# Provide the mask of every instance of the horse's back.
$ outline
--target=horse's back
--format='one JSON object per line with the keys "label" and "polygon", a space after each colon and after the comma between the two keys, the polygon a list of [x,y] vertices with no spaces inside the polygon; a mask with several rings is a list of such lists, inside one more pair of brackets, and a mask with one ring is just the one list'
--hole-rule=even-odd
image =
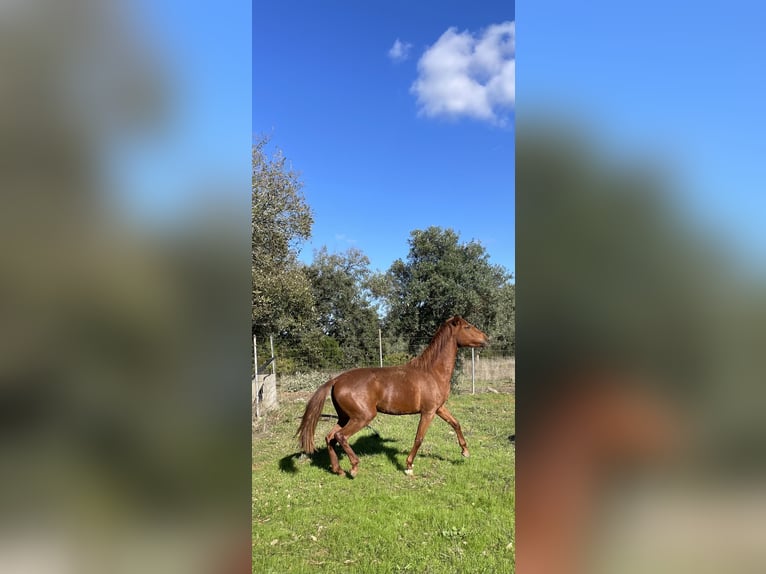
{"label": "horse's back", "polygon": [[333,391],[335,399],[344,409],[348,406],[362,407],[389,414],[412,414],[420,412],[424,404],[430,404],[439,399],[433,396],[436,388],[427,373],[404,366],[398,367],[378,367],[354,369],[338,375]]}

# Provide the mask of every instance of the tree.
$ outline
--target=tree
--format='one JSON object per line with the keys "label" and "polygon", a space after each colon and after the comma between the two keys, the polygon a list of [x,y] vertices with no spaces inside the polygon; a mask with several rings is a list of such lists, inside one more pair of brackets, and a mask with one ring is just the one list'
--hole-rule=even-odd
{"label": "tree", "polygon": [[371,276],[368,258],[358,249],[352,248],[344,253],[328,253],[327,248],[323,247],[314,253],[314,262],[305,269],[310,282],[318,319],[318,325],[323,334],[336,340],[342,352],[342,367],[371,363],[377,358],[378,352],[377,340],[378,320],[377,314],[371,303],[368,282]]}
{"label": "tree", "polygon": [[515,355],[515,284],[507,283],[500,287],[498,294],[497,305],[497,311],[492,324],[487,326],[488,331],[492,335],[493,347],[501,349]]}
{"label": "tree", "polygon": [[313,303],[310,284],[297,259],[301,244],[310,237],[313,217],[301,191],[303,186],[298,173],[287,165],[287,160],[279,149],[270,158],[265,152],[270,138],[262,137],[253,145],[252,153],[252,307],[253,333],[262,336],[302,328],[313,320]]}
{"label": "tree", "polygon": [[385,295],[388,306],[387,323],[394,333],[405,338],[410,353],[416,353],[423,344],[427,342],[442,322],[452,315],[459,314],[493,334],[489,328],[496,325],[498,305],[501,300],[502,288],[509,284],[511,276],[502,266],[491,264],[485,248],[477,241],[461,243],[455,230],[430,227],[425,230],[411,231],[409,252],[406,261],[396,260],[388,271]]}

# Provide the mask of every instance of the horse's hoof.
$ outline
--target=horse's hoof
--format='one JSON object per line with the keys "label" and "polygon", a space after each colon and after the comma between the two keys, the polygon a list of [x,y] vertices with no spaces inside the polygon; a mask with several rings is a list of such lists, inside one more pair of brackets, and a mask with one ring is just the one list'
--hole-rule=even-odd
{"label": "horse's hoof", "polygon": [[353,478],[355,478],[358,472],[356,468],[352,468],[350,471],[350,476]]}
{"label": "horse's hoof", "polygon": [[463,457],[468,458],[470,457],[470,453],[466,450],[467,451],[463,451],[462,454]]}
{"label": "horse's hoof", "polygon": [[345,472],[341,469],[340,468],[338,469],[334,469],[333,471],[336,475],[341,476],[345,476]]}
{"label": "horse's hoof", "polygon": [[407,476],[412,476],[413,474],[413,469],[409,468],[404,471]]}

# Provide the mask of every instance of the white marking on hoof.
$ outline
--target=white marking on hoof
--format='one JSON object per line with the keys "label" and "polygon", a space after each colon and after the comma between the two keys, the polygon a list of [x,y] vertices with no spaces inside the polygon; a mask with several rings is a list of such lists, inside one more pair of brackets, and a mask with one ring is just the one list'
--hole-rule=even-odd
{"label": "white marking on hoof", "polygon": [[464,451],[463,453],[462,451],[462,456],[469,459],[470,455],[468,451]]}
{"label": "white marking on hoof", "polygon": [[413,475],[413,470],[410,468],[409,468],[404,471],[406,475],[411,476]]}

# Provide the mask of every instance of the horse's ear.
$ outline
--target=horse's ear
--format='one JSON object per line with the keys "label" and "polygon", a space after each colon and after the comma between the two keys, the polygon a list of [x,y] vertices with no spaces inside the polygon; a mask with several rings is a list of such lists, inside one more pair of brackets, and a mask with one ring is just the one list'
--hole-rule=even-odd
{"label": "horse's ear", "polygon": [[462,317],[458,315],[455,315],[450,321],[451,325],[457,327],[455,326],[459,326],[462,321]]}

